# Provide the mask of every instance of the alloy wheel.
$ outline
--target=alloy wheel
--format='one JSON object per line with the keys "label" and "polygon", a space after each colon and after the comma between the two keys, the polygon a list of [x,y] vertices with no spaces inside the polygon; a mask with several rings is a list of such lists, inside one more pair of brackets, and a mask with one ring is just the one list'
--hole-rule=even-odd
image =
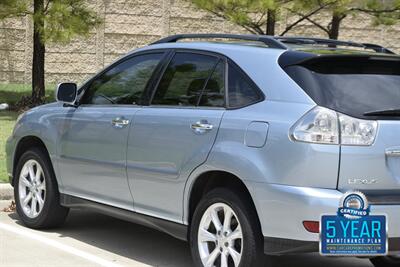
{"label": "alloy wheel", "polygon": [[210,267],[216,266],[225,267],[229,267],[231,266],[238,267],[241,261],[243,245],[243,235],[241,226],[237,216],[231,207],[223,203],[215,203],[208,208],[203,215],[199,225],[198,238],[198,247],[200,256],[203,266]]}
{"label": "alloy wheel", "polygon": [[21,205],[23,211],[26,216],[32,219],[37,217],[43,209],[45,201],[46,193],[46,183],[43,170],[39,163],[35,160],[28,160],[23,166],[20,173],[18,189],[19,198]]}

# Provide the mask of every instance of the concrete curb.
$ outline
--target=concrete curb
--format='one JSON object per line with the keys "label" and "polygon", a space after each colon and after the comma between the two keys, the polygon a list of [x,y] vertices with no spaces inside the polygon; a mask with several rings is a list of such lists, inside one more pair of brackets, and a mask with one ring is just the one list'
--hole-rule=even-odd
{"label": "concrete curb", "polygon": [[13,188],[10,184],[6,183],[0,183],[0,200],[12,200],[14,197]]}

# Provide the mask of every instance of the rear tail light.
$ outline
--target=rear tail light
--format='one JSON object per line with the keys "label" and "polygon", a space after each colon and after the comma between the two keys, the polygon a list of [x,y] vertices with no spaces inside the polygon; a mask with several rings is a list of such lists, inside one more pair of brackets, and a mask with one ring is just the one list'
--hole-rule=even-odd
{"label": "rear tail light", "polygon": [[306,230],[311,233],[319,233],[320,231],[320,225],[318,221],[303,221],[303,225]]}
{"label": "rear tail light", "polygon": [[300,141],[313,143],[328,144],[339,144],[338,123],[337,113],[326,108],[316,107],[300,119],[295,125],[292,132],[292,136],[295,140]]}
{"label": "rear tail light", "polygon": [[363,120],[355,118],[342,114],[336,112],[326,108],[317,106],[300,119],[291,129],[291,137],[296,141],[298,141],[321,144],[336,144],[349,145],[368,146],[373,144],[376,134],[378,125],[377,121]]}
{"label": "rear tail light", "polygon": [[346,115],[339,114],[339,122],[341,130],[340,135],[341,144],[346,145],[356,145],[367,146],[372,145],[375,139],[376,134],[378,125],[377,121],[373,121],[367,120],[356,119]]}

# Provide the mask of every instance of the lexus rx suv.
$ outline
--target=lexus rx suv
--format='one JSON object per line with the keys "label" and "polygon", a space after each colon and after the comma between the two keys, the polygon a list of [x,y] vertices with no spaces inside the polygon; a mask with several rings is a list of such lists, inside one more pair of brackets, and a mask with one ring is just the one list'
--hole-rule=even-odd
{"label": "lexus rx suv", "polygon": [[309,38],[208,34],[171,36],[134,51],[119,59],[79,87],[74,83],[63,83],[58,86],[56,96],[58,101],[31,109],[20,116],[6,145],[8,173],[14,189],[18,215],[25,226],[38,229],[60,226],[64,222],[70,208],[91,208],[99,212],[148,226],[189,242],[195,266],[269,266],[280,255],[319,252],[319,222],[322,214],[335,214],[343,194],[350,190],[359,190],[367,196],[373,213],[387,214],[390,255],[370,259],[376,267],[399,266],[400,236],[400,57],[389,50],[377,45]]}

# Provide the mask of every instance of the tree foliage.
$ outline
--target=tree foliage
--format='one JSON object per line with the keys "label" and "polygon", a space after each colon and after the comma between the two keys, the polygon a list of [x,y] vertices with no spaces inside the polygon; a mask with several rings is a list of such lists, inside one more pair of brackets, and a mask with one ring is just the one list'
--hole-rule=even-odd
{"label": "tree foliage", "polygon": [[27,14],[30,14],[30,11],[28,11],[28,2],[24,0],[1,0],[0,3],[0,19],[3,19],[16,16],[23,16]]}
{"label": "tree foliage", "polygon": [[193,0],[191,1],[199,7],[225,19],[229,20],[236,24],[241,26],[250,32],[256,34],[264,34],[275,35],[275,23],[279,21],[282,10],[292,9],[305,15],[286,27],[286,28],[282,34],[285,34],[291,30],[297,25],[304,21],[308,17],[312,16],[325,8],[326,4],[325,2],[317,3],[312,0],[231,0]]}
{"label": "tree foliage", "polygon": [[33,7],[33,0],[0,0],[0,20],[5,18],[18,17],[29,15],[36,22],[44,22],[42,26],[37,29],[40,33],[42,42],[45,43],[49,42],[60,43],[65,43],[77,36],[83,35],[87,35],[91,29],[99,25],[102,21],[93,10],[89,9],[86,5],[86,1],[80,0],[44,0],[43,10],[34,12]]}
{"label": "tree foliage", "polygon": [[40,29],[44,41],[64,43],[68,42],[76,36],[86,36],[90,31],[92,29],[102,22],[101,20],[94,11],[93,11],[86,7],[85,1],[77,0],[49,0],[50,3],[47,9],[45,8],[44,14],[37,14],[43,17],[44,21],[44,28]]}
{"label": "tree foliage", "polygon": [[400,0],[380,1],[376,1],[378,0],[372,1],[370,0],[367,5],[367,10],[360,9],[361,12],[366,12],[373,15],[375,19],[374,22],[377,25],[393,25],[399,22],[400,18]]}
{"label": "tree foliage", "polygon": [[[305,19],[326,33],[331,39],[338,39],[342,21],[350,15],[367,14],[371,16],[375,25],[381,24],[390,25],[394,24],[400,20],[400,0],[312,0],[306,1],[308,6],[310,5],[317,6],[325,6],[321,11],[325,11],[330,16],[330,20],[325,24],[317,21],[312,17],[308,17]],[[300,10],[288,9],[293,13],[301,17],[305,17],[305,13]]]}
{"label": "tree foliage", "polygon": [[[399,21],[400,0],[192,0],[197,6],[218,16],[229,20],[241,26],[250,32],[256,34],[275,34],[275,30],[267,30],[275,26],[275,24],[280,18],[281,11],[286,11],[290,14],[296,15],[298,19],[286,27],[279,35],[284,35],[303,22],[308,21],[325,32],[330,38],[337,39],[339,35],[340,25],[344,18],[352,14],[364,13],[373,16],[375,24],[384,24],[388,25],[393,24]],[[325,11],[324,15],[329,13],[330,19],[327,24],[322,24],[315,19],[316,15],[320,14]],[[273,19],[270,18],[273,13]]]}
{"label": "tree foliage", "polygon": [[84,0],[0,0],[0,20],[3,19],[15,17],[30,16],[33,21],[33,53],[32,76],[32,101],[33,105],[42,103],[45,92],[44,84],[45,46],[48,43],[67,43],[76,36],[89,34],[91,30],[102,22],[95,12],[89,8]]}
{"label": "tree foliage", "polygon": [[276,1],[272,0],[261,0],[257,1],[251,0],[192,0],[197,6],[225,19],[227,19],[241,26],[247,30],[253,33],[258,34],[265,34],[265,27],[268,16],[268,11],[276,10],[277,6]]}

